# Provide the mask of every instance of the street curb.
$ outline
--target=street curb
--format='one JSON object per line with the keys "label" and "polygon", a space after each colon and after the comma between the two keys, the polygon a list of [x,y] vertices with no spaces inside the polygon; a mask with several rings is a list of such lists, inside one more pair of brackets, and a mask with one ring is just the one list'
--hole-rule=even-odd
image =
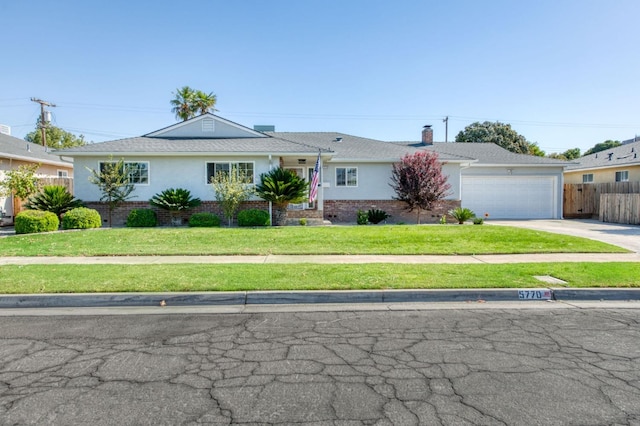
{"label": "street curb", "polygon": [[465,289],[411,290],[331,291],[272,291],[161,293],[124,293],[74,294],[0,295],[0,309],[5,308],[126,307],[163,306],[202,306],[288,304],[328,304],[401,303],[521,301],[528,300],[589,301],[599,300],[613,301],[640,300],[640,289],[577,289],[557,288],[513,289]]}

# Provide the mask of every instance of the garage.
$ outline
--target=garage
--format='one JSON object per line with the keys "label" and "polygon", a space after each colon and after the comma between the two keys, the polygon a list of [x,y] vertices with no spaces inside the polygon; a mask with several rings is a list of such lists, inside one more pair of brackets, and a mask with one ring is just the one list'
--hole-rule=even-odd
{"label": "garage", "polygon": [[488,213],[490,218],[501,219],[546,219],[557,218],[555,213],[557,210],[556,177],[548,176],[462,176],[461,199],[462,206],[473,210],[478,217]]}

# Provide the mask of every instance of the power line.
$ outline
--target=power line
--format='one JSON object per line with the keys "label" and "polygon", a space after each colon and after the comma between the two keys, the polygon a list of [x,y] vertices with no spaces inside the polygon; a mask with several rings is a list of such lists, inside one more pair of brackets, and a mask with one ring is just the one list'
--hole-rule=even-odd
{"label": "power line", "polygon": [[41,116],[39,126],[41,130],[42,138],[42,145],[46,147],[46,128],[49,121],[46,114],[49,111],[45,111],[45,106],[52,107],[56,107],[56,105],[52,103],[39,99],[31,97],[31,101],[32,101],[40,104],[41,110]]}

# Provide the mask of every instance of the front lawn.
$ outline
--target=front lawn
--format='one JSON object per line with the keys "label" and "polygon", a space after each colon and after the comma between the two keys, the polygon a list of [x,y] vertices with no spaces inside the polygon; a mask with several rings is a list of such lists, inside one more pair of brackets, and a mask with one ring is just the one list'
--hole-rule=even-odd
{"label": "front lawn", "polygon": [[419,226],[389,225],[385,226],[280,227],[254,228],[121,228],[20,235],[0,239],[0,253],[4,256],[99,256],[150,255],[256,255],[279,254],[379,254],[402,255],[431,254],[448,255],[549,253],[620,253],[629,251],[615,246],[582,238],[504,226],[446,225],[427,225]]}
{"label": "front lawn", "polygon": [[367,264],[363,265],[345,264],[290,264],[286,265],[268,264],[247,264],[99,265],[48,265],[0,266],[0,293],[9,294],[50,293],[226,291],[273,290],[348,290],[371,289],[436,289],[459,288],[539,288],[548,286],[535,279],[535,275],[550,275],[568,282],[569,287],[640,287],[640,263],[557,263],[537,264],[469,265],[424,264],[417,265],[399,264]]}

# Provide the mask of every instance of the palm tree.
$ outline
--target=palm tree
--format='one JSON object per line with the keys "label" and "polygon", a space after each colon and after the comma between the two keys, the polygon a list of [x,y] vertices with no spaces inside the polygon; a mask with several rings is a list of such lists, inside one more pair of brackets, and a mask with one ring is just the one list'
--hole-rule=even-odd
{"label": "palm tree", "polygon": [[176,90],[174,99],[169,102],[173,105],[172,111],[176,117],[185,121],[195,116],[197,110],[193,108],[196,95],[196,92],[188,86],[186,86]]}
{"label": "palm tree", "polygon": [[217,99],[216,95],[212,92],[208,94],[202,91],[198,90],[195,93],[193,101],[193,108],[201,114],[204,114],[208,112],[212,112],[216,111],[215,106]]}
{"label": "palm tree", "polygon": [[300,177],[293,171],[283,169],[279,167],[261,175],[261,182],[255,186],[257,195],[264,200],[272,202],[274,207],[272,223],[276,226],[283,226],[286,221],[288,203],[297,203],[302,202],[307,199],[309,186],[306,180]]}

